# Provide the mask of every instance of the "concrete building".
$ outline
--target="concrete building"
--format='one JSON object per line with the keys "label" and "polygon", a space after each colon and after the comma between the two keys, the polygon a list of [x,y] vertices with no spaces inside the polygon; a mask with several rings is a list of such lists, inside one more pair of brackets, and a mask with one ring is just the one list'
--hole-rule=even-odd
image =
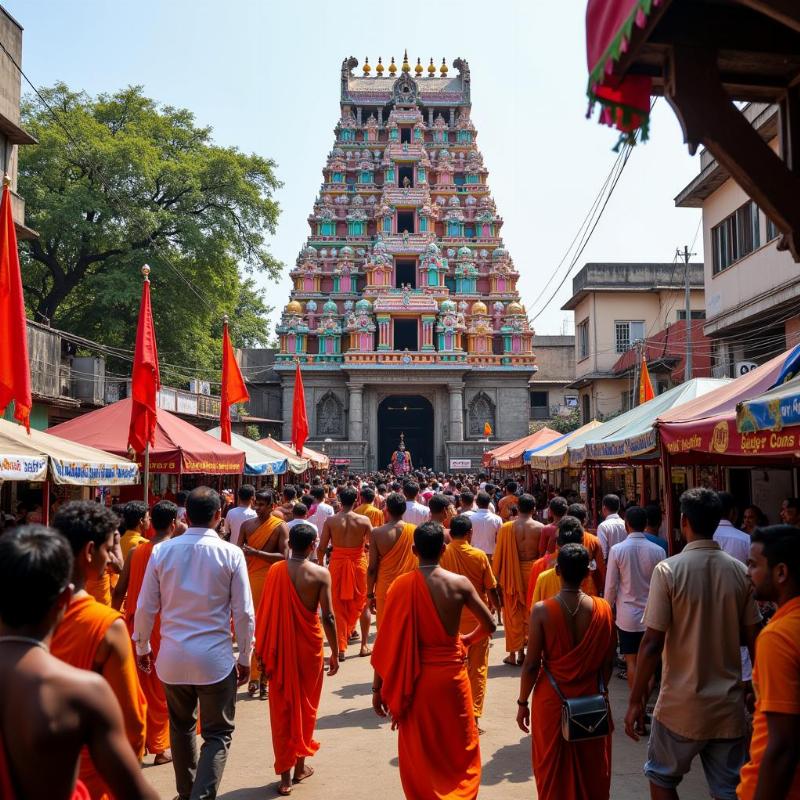
{"label": "concrete building", "polygon": [[20,111],[21,75],[10,59],[22,66],[22,26],[0,6],[0,39],[10,55],[0,54],[0,164],[3,174],[9,176],[12,205],[12,212],[18,239],[36,238],[36,233],[25,225],[25,202],[17,193],[18,145],[36,144],[36,139],[21,128]]}
{"label": "concrete building", "polygon": [[[734,377],[753,363],[761,363],[800,342],[800,270],[790,254],[778,250],[779,234],[772,223],[708,151],[702,151],[700,157],[700,174],[676,196],[676,206],[702,209],[706,311],[705,333],[712,341],[713,374],[717,377]],[[778,152],[778,108],[764,103],[751,103],[742,113],[774,151]]]}
{"label": "concrete building", "polygon": [[519,274],[502,241],[502,221],[490,192],[487,169],[476,143],[477,131],[471,119],[471,82],[469,65],[462,58],[438,67],[403,58],[402,66],[364,63],[361,76],[352,74],[359,61],[346,58],[341,69],[341,116],[335,128],[335,142],[323,168],[324,181],[308,221],[312,232],[291,273],[294,287],[277,329],[281,346],[275,365],[283,390],[284,441],[290,438],[296,360],[302,363],[311,446],[356,469],[386,467],[402,437],[415,465],[447,470],[455,459],[462,469],[478,467],[485,448],[484,426],[490,423],[493,445],[527,435],[531,408],[528,382],[534,367],[531,329],[516,287]]}
{"label": "concrete building", "polygon": [[[638,341],[646,339],[685,317],[685,265],[676,261],[672,263],[588,263],[573,277],[573,295],[561,309],[573,311],[575,327],[575,381],[568,387],[578,392],[582,420],[605,419],[618,413],[628,406],[631,388],[629,377],[613,370],[620,357]],[[689,271],[691,316],[695,320],[704,316],[703,263],[689,262]]]}
{"label": "concrete building", "polygon": [[550,420],[558,416],[567,414],[578,405],[578,397],[576,391],[566,388],[575,380],[575,335],[535,335],[533,341],[537,369],[529,381],[530,393],[530,422],[540,422]]}

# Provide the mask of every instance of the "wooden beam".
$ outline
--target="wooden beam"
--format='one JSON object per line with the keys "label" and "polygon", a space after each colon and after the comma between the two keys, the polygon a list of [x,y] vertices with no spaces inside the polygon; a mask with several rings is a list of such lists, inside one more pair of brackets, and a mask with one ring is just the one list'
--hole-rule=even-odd
{"label": "wooden beam", "polygon": [[795,0],[734,0],[734,2],[754,10],[769,17],[782,24],[800,33],[800,8]]}
{"label": "wooden beam", "polygon": [[717,64],[717,53],[714,49],[674,45],[670,51],[665,78],[665,96],[677,115],[690,151],[693,155],[700,144],[704,145],[740,186],[774,222],[783,235],[779,248],[790,250],[795,261],[800,262],[800,205],[796,202],[800,194],[800,179],[762,139],[743,115],[732,103],[721,82]]}

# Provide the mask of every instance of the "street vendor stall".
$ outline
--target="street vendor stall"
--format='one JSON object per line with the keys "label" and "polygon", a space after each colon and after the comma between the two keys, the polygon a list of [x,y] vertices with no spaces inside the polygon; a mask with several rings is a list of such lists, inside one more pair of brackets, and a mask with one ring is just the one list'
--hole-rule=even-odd
{"label": "street vendor stall", "polygon": [[551,442],[561,437],[561,433],[548,427],[544,427],[527,436],[500,446],[492,450],[487,451],[483,456],[483,466],[498,468],[502,470],[511,470],[523,468],[524,463],[523,456],[526,451]]}
{"label": "street vendor stall", "polygon": [[50,485],[90,487],[133,485],[139,482],[139,471],[135,462],[34,429],[29,434],[21,426],[0,418],[0,484],[7,481],[25,481],[31,483],[41,483],[41,502],[44,522],[48,519]]}
{"label": "street vendor stall", "polygon": [[[185,476],[208,476],[241,475],[245,468],[245,451],[228,446],[167,411],[159,409],[154,444],[150,449],[149,466],[151,475],[177,475],[176,489]],[[128,436],[131,406],[131,399],[125,399],[50,428],[48,432],[72,441],[101,449],[119,455],[128,454]],[[151,494],[159,494],[162,487],[151,486]]]}
{"label": "street vendor stall", "polygon": [[298,473],[300,462],[305,461],[306,463],[302,471],[309,468],[317,470],[325,470],[329,468],[330,458],[326,455],[307,447],[302,447],[302,456],[298,457],[294,448],[290,445],[276,440],[269,436],[259,440],[259,444],[285,456],[290,459],[290,468],[292,472]]}
{"label": "street vendor stall", "polygon": [[[256,441],[232,432],[230,445],[245,452],[245,465],[244,476],[267,476],[284,474],[288,468],[288,459],[284,455],[271,450],[265,447]],[[221,438],[221,430],[219,426],[208,431],[207,434],[218,440]]]}

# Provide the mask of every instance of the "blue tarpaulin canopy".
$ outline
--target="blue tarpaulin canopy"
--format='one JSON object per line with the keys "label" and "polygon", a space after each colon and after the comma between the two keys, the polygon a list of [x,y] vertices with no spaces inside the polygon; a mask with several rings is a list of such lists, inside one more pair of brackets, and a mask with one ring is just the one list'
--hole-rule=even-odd
{"label": "blue tarpaulin canopy", "polygon": [[778,431],[791,426],[800,426],[800,376],[782,385],[778,385],[752,399],[740,403],[737,408],[737,427],[740,433],[749,433],[763,430]]}
{"label": "blue tarpaulin canopy", "polygon": [[[232,432],[231,437],[231,446],[245,452],[245,467],[244,474],[253,476],[266,475],[277,475],[284,474],[287,470],[288,464],[286,456],[272,451],[257,442]],[[221,430],[218,426],[206,432],[211,436],[217,439],[221,439]]]}

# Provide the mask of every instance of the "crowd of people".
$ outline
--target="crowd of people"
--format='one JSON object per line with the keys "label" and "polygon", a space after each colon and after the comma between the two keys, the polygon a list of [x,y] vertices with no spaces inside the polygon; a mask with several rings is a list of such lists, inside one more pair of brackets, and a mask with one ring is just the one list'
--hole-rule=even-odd
{"label": "crowd of people", "polygon": [[238,687],[268,703],[278,795],[286,796],[314,774],[308,760],[320,747],[313,735],[324,682],[351,656],[371,658],[373,711],[397,729],[402,792],[409,798],[477,797],[481,780],[480,723],[487,700],[489,646],[499,625],[503,630],[506,669],[521,675],[515,721],[531,738],[533,771],[540,800],[604,800],[610,797],[613,726],[607,688],[616,663],[630,690],[623,728],[632,739],[649,736],[644,772],[653,798],[675,798],[681,781],[699,755],[710,793],[719,800],[800,799],[800,503],[787,497],[780,510],[781,525],[770,525],[756,506],[739,509],[734,496],[702,488],[688,489],[680,499],[680,545],[664,530],[661,509],[606,495],[595,532],[581,499],[543,488],[528,494],[518,481],[417,472],[401,478],[387,473],[322,477],[277,491],[241,485],[235,497],[203,486],[150,506],[137,500],[115,508],[83,500],[58,506],[49,529],[24,517],[7,523],[0,541],[0,676],[6,689],[0,704],[0,795],[4,798],[154,798],[139,768],[146,753],[158,764],[173,763],[178,800],[215,798],[233,737]]}

